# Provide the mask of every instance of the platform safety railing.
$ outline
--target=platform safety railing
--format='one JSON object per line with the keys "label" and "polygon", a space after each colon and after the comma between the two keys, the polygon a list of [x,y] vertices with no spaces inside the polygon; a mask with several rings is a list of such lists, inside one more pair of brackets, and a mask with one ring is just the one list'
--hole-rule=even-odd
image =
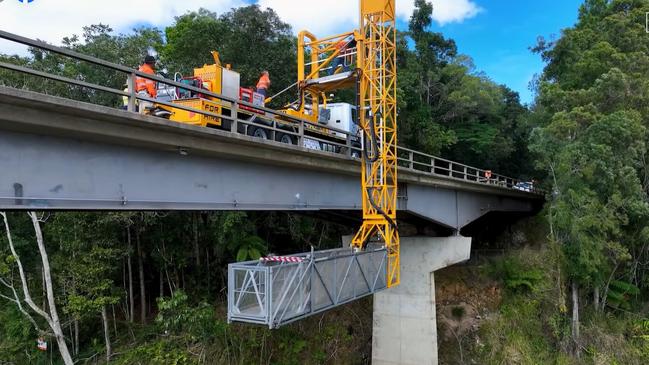
{"label": "platform safety railing", "polygon": [[[0,38],[34,48],[123,73],[128,86],[127,91],[53,74],[6,62],[0,62],[0,68],[27,75],[38,77],[128,98],[127,112],[136,112],[136,106],[139,101],[148,102],[183,110],[229,122],[229,132],[248,134],[250,127],[261,128],[270,133],[269,139],[276,140],[279,134],[287,135],[300,146],[307,146],[306,141],[321,143],[325,151],[359,158],[361,154],[360,137],[348,131],[316,123],[247,102],[211,92],[207,90],[160,77],[155,75],[146,74],[134,69],[97,58],[0,30]],[[536,194],[544,194],[543,190],[536,188],[532,183],[492,173],[491,171],[473,167],[416,151],[406,148],[398,147],[398,161],[401,169],[463,181],[496,186]],[[135,88],[135,81],[138,77],[208,96],[217,100],[219,104],[231,111],[230,116],[138,95]],[[327,138],[317,131],[327,131],[329,136],[336,134],[338,138]],[[248,119],[242,119],[239,115],[245,115]],[[256,123],[259,119],[263,120],[263,124]]]}

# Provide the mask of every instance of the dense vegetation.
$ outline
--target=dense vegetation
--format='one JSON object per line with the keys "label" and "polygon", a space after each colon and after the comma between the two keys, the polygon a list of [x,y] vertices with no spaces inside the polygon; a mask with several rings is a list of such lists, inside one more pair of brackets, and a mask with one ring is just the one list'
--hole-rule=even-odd
{"label": "dense vegetation", "polygon": [[[535,250],[510,255],[481,273],[501,281],[505,292],[501,306],[476,331],[477,340],[463,347],[478,363],[600,363],[639,364],[649,362],[647,316],[649,225],[649,173],[646,158],[649,112],[649,40],[644,27],[648,0],[587,0],[580,9],[578,23],[553,40],[540,39],[534,49],[548,64],[536,83],[537,98],[533,106],[522,106],[516,93],[475,70],[469,57],[459,54],[454,41],[430,30],[432,5],[419,0],[407,29],[399,33],[398,51],[400,144],[519,177],[545,177],[549,204],[534,225],[548,228],[538,234]],[[164,364],[219,363],[367,363],[371,349],[370,310],[367,301],[273,332],[255,327],[226,325],[224,311],[227,262],[257,258],[269,252],[285,253],[337,246],[341,235],[354,229],[306,217],[279,213],[207,212],[159,213],[102,213],[10,214],[1,217],[0,263],[0,364],[60,362],[66,347],[75,361]],[[293,30],[272,11],[251,5],[219,15],[202,9],[180,16],[167,29],[143,28],[118,36],[107,25],[88,25],[81,36],[63,39],[64,47],[135,68],[149,50],[156,50],[169,73],[184,72],[211,61],[210,50],[219,50],[223,61],[242,73],[242,85],[252,85],[261,70],[270,70],[274,92],[294,83],[296,51]],[[0,60],[120,89],[125,75],[31,49],[31,57],[0,55]],[[0,70],[0,83],[115,107],[121,102],[113,96]],[[34,343],[39,336],[50,342],[50,352],[39,352]]]}
{"label": "dense vegetation", "polygon": [[577,24],[564,32],[561,38],[551,43],[541,39],[535,49],[548,62],[540,81],[534,116],[539,125],[532,138],[531,149],[536,153],[538,166],[548,171],[548,185],[553,190],[547,208],[552,243],[560,246],[563,259],[562,280],[570,282],[572,352],[578,356],[584,347],[580,337],[579,309],[587,306],[579,300],[587,300],[594,312],[619,311],[627,309],[649,289],[649,276],[647,271],[649,235],[649,210],[647,170],[647,138],[649,70],[649,39],[645,31],[645,15],[649,9],[649,2],[637,0],[610,1],[589,0],[581,7]]}
{"label": "dense vegetation", "polygon": [[530,114],[530,123],[533,127],[529,144],[538,169],[546,173],[545,183],[549,190],[548,201],[543,215],[547,220],[548,238],[539,248],[510,255],[492,271],[506,288],[502,304],[495,315],[480,328],[476,354],[485,364],[522,363],[646,364],[649,360],[649,328],[647,298],[649,291],[648,258],[649,236],[649,187],[647,157],[647,123],[649,115],[649,38],[646,33],[645,22],[649,0],[586,0],[579,10],[578,22],[572,27],[564,30],[558,39],[548,40],[541,38],[533,49],[547,62],[537,84],[537,97]]}

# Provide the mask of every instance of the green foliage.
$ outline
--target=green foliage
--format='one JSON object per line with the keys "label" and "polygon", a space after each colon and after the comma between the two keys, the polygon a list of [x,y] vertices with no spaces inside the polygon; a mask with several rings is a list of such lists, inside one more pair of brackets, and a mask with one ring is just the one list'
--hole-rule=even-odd
{"label": "green foliage", "polygon": [[462,319],[463,318],[465,314],[465,310],[464,307],[458,306],[452,308],[451,312],[453,316],[454,317],[458,320]]}
{"label": "green foliage", "polygon": [[634,284],[623,281],[617,280],[613,280],[609,285],[609,290],[607,293],[607,303],[614,307],[618,307],[626,309],[631,309],[631,305],[630,302],[632,298],[640,294],[640,289],[636,286]]}
{"label": "green foliage", "polygon": [[137,364],[141,364],[144,360],[147,364],[156,365],[191,365],[200,363],[194,359],[182,345],[174,341],[162,340],[139,346],[120,357],[116,363],[124,365]]}
{"label": "green foliage", "polygon": [[265,246],[263,240],[256,236],[248,236],[238,245],[238,249],[236,255],[236,260],[239,262],[249,260],[256,260],[260,258],[262,254],[261,253],[265,250]]}
{"label": "green foliage", "polygon": [[36,349],[36,340],[38,335],[29,322],[15,306],[3,303],[0,307],[0,362],[28,363],[42,357]]}
{"label": "green foliage", "polygon": [[221,321],[216,318],[215,312],[213,307],[206,303],[201,303],[195,307],[190,306],[189,300],[187,294],[181,290],[174,292],[172,297],[167,299],[161,298],[157,299],[158,311],[155,321],[162,331],[171,334],[180,334],[184,333],[190,336],[190,339],[194,341],[209,341],[216,336],[224,334],[225,330],[225,326]]}
{"label": "green foliage", "polygon": [[534,292],[539,290],[541,284],[545,277],[545,276],[541,270],[523,262],[517,257],[508,257],[493,264],[491,271],[492,277],[503,280],[505,287],[515,292],[517,291],[524,292]]}
{"label": "green foliage", "polygon": [[[277,92],[294,83],[297,72],[296,58],[297,46],[290,26],[281,20],[272,9],[261,9],[257,4],[234,9],[219,16],[215,13],[202,9],[177,17],[174,24],[165,29],[167,43],[162,49],[162,57],[172,70],[190,74],[193,68],[213,63],[210,52],[214,49],[220,53],[222,62],[232,65],[234,70],[241,74],[241,86],[246,87],[255,86],[262,71],[268,70],[272,81],[271,92]],[[274,102],[278,107],[291,100],[289,96],[283,95]]]}
{"label": "green foliage", "polygon": [[[548,62],[539,83],[534,115],[539,127],[534,131],[530,148],[535,154],[538,167],[548,171],[552,193],[548,208],[548,215],[556,241],[561,243],[566,259],[566,271],[571,278],[584,287],[604,288],[610,278],[633,277],[631,281],[641,283],[640,290],[648,288],[643,278],[627,264],[634,260],[647,260],[642,248],[647,240],[649,209],[646,179],[647,130],[649,117],[649,100],[646,91],[649,86],[649,39],[645,33],[643,18],[649,9],[649,2],[641,0],[617,0],[609,1],[587,0],[580,10],[579,20],[575,26],[564,31],[561,38],[551,43],[541,39],[535,50]],[[612,306],[626,305],[626,290],[613,284],[608,295]]]}

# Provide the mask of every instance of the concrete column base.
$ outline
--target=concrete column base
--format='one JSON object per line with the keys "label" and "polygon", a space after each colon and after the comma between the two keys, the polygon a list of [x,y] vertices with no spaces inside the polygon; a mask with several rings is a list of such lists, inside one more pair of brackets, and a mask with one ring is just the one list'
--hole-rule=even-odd
{"label": "concrete column base", "polygon": [[468,260],[470,256],[471,238],[461,237],[401,237],[401,284],[397,287],[374,294],[372,365],[438,365],[434,272],[445,267]]}

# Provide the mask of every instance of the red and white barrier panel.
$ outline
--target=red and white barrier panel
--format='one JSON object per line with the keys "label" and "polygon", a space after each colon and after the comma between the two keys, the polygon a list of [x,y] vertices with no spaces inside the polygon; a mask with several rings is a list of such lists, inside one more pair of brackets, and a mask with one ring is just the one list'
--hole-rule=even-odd
{"label": "red and white barrier panel", "polygon": [[260,258],[260,261],[265,262],[286,262],[297,263],[302,262],[305,260],[303,258],[294,256],[270,256],[268,257],[264,257]]}

